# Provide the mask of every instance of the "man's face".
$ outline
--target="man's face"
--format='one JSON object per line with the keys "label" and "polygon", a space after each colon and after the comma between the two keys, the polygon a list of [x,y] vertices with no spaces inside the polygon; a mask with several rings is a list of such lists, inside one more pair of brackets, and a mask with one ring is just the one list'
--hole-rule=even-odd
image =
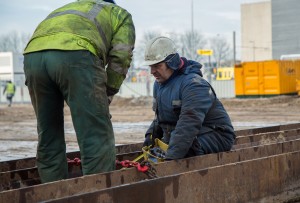
{"label": "man's face", "polygon": [[153,64],[155,65],[150,65],[151,70],[151,74],[153,75],[158,83],[162,83],[166,81],[172,74],[174,71],[172,69],[168,68],[166,63],[164,62],[160,62],[162,63]]}

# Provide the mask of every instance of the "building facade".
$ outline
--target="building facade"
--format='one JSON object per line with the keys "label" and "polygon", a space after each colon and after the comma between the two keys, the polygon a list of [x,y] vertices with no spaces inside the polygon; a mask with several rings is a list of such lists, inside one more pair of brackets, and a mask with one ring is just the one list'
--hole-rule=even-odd
{"label": "building facade", "polygon": [[272,0],[268,1],[241,5],[241,61],[257,61],[279,59],[284,55],[295,55],[300,54],[300,37],[299,33],[300,29],[300,11],[299,13],[300,5],[300,0]]}
{"label": "building facade", "polygon": [[25,77],[23,67],[23,62],[24,58],[22,54],[19,54],[11,52],[0,52],[0,81],[4,82],[10,80],[18,86],[24,86],[25,84]]}
{"label": "building facade", "polygon": [[271,0],[272,18],[272,41],[273,45],[272,54],[274,59],[279,59],[283,55],[293,55],[300,54],[300,0]]}

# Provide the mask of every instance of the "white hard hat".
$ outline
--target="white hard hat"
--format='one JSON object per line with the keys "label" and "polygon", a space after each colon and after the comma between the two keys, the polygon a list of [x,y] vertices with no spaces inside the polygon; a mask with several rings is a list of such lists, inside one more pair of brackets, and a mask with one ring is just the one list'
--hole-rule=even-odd
{"label": "white hard hat", "polygon": [[171,55],[172,54],[176,54],[177,52],[175,44],[172,40],[166,37],[157,37],[155,38],[154,38],[149,41],[146,46],[144,59],[144,63],[143,65],[147,66],[151,65],[156,64],[165,60],[167,56]]}

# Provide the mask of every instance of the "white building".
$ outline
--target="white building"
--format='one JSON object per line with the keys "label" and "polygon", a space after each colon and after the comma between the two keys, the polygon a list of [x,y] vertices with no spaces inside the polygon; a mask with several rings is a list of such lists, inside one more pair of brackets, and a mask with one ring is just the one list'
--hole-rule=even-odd
{"label": "white building", "polygon": [[9,52],[0,52],[0,81],[5,81],[10,80],[18,86],[24,86],[25,81],[25,77],[23,67],[23,62],[24,58],[22,54],[20,54]]}
{"label": "white building", "polygon": [[299,36],[300,28],[300,0],[266,0],[265,2],[242,4],[241,7],[241,60],[244,61],[278,60],[284,55],[300,55],[300,34]]}

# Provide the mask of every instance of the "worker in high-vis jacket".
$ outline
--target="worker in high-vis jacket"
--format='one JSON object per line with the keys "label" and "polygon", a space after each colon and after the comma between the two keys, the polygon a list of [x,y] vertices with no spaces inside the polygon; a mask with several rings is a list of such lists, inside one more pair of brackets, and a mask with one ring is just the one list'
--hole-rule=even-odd
{"label": "worker in high-vis jacket", "polygon": [[154,146],[153,138],[158,138],[169,145],[164,158],[167,160],[172,160],[199,155],[228,151],[232,148],[236,136],[230,118],[211,85],[202,77],[201,64],[195,61],[189,60],[179,55],[175,44],[170,38],[164,37],[158,37],[150,40],[147,44],[145,52],[145,60],[144,64],[150,66],[151,74],[155,77],[155,81],[153,91],[153,106],[156,116],[146,133],[145,137],[144,146]]}
{"label": "worker in high-vis jacket", "polygon": [[3,93],[4,95],[6,92],[7,103],[8,101],[8,107],[11,107],[12,103],[12,100],[15,94],[16,88],[14,84],[10,79],[9,82],[8,80],[4,88]]}
{"label": "worker in high-vis jacket", "polygon": [[66,147],[64,131],[64,101],[70,108],[73,124],[79,145],[83,175],[110,171],[115,169],[115,142],[109,110],[109,105],[114,95],[118,92],[130,66],[135,40],[135,30],[131,14],[111,0],[79,0],[56,9],[45,18],[38,26],[24,51],[24,69],[28,88],[37,119],[38,140],[37,153],[37,165],[42,183],[68,178],[68,167],[66,153]]}

